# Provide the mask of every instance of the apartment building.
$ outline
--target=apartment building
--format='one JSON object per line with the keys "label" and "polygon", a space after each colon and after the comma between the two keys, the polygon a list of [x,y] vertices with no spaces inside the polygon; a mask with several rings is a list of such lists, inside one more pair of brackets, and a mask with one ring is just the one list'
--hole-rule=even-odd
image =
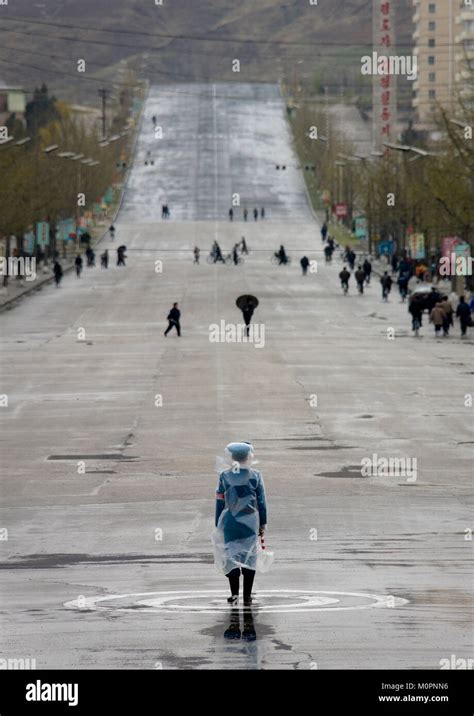
{"label": "apartment building", "polygon": [[418,77],[413,86],[415,94],[413,102],[420,125],[429,125],[432,112],[437,103],[450,107],[454,101],[459,90],[465,97],[469,96],[469,62],[473,67],[474,47],[474,0],[418,0],[413,0],[415,11],[413,18],[414,26],[413,38],[414,42],[414,52],[418,60]]}

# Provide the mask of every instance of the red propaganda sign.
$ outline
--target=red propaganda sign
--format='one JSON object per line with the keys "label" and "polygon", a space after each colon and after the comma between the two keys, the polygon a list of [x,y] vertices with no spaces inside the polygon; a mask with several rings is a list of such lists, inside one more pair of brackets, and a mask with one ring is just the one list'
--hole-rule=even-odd
{"label": "red propaganda sign", "polygon": [[344,218],[346,217],[348,213],[348,209],[347,204],[343,203],[339,203],[335,205],[335,213],[337,218]]}

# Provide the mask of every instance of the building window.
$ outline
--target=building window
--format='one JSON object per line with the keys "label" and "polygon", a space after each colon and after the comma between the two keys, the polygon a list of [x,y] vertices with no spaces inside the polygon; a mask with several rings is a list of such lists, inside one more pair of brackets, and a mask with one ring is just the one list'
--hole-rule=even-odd
{"label": "building window", "polygon": [[431,82],[435,82],[436,80],[436,73],[434,72],[430,72],[429,75],[429,81]]}
{"label": "building window", "polygon": [[428,43],[428,47],[435,47],[435,38],[429,38]]}
{"label": "building window", "polygon": [[429,89],[429,98],[430,100],[434,100],[436,97],[436,90],[431,89],[430,91]]}
{"label": "building window", "polygon": [[434,21],[430,21],[428,24],[428,28],[430,32],[434,32],[436,29],[436,22]]}
{"label": "building window", "polygon": [[434,3],[430,3],[429,6],[429,13],[435,13],[436,11],[436,4]]}
{"label": "building window", "polygon": [[435,56],[428,56],[428,64],[430,65],[434,65],[435,63]]}

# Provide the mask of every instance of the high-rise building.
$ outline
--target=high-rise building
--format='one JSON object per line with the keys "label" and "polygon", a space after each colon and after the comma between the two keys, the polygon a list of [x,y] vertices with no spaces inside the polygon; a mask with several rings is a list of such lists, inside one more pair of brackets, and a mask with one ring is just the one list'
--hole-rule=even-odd
{"label": "high-rise building", "polygon": [[433,109],[438,103],[448,107],[454,102],[458,92],[462,92],[465,97],[469,94],[468,84],[469,68],[466,63],[471,62],[474,56],[474,0],[472,5],[466,0],[413,0],[415,10],[413,21],[415,26],[413,34],[414,50],[418,63],[418,76],[413,88],[415,93],[413,105],[416,110],[419,123],[429,125]]}
{"label": "high-rise building", "polygon": [[474,74],[474,0],[470,3],[465,0],[461,5],[460,9],[456,16],[455,25],[455,36],[454,40],[455,44],[455,82],[458,87],[463,99],[472,102],[474,101],[474,86],[473,82]]}

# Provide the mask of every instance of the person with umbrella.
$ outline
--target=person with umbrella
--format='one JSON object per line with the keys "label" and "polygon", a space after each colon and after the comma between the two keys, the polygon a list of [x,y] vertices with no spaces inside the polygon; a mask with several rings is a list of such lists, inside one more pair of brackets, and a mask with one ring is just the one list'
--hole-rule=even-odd
{"label": "person with umbrella", "polygon": [[231,594],[227,601],[234,606],[238,603],[241,569],[243,576],[243,594],[245,607],[250,607],[252,602],[251,594],[257,565],[257,550],[258,538],[263,536],[267,523],[267,513],[265,489],[261,473],[252,468],[254,453],[253,444],[246,442],[233,442],[228,444],[225,451],[226,455],[224,460],[226,469],[220,472],[216,490],[215,529],[213,537],[215,564],[228,577]]}
{"label": "person with umbrella", "polygon": [[125,254],[126,248],[126,246],[122,245],[121,246],[117,248],[117,266],[125,266],[125,258],[127,258]]}
{"label": "person with umbrella", "polygon": [[255,309],[259,303],[258,299],[254,296],[250,295],[242,295],[236,300],[236,304],[238,308],[242,311],[243,316],[246,327],[246,333],[249,337],[249,332],[251,320]]}

